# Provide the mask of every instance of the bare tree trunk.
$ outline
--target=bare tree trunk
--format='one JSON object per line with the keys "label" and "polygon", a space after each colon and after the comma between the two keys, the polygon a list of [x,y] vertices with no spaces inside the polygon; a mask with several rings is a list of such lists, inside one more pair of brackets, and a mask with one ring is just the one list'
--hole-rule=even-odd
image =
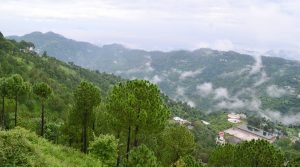
{"label": "bare tree trunk", "polygon": [[44,137],[44,104],[42,101],[42,109],[41,122],[41,136]]}
{"label": "bare tree trunk", "polygon": [[126,156],[127,162],[128,160],[130,148],[131,136],[131,126],[129,126],[128,128],[128,132],[127,145]]}
{"label": "bare tree trunk", "polygon": [[93,121],[92,130],[95,131],[95,122],[97,121]]}
{"label": "bare tree trunk", "polygon": [[137,135],[138,135],[139,128],[140,127],[136,126],[135,130],[134,134],[135,132],[134,146],[137,147],[138,145],[138,139]]}
{"label": "bare tree trunk", "polygon": [[14,122],[16,128],[17,125],[17,117],[18,103],[18,95],[16,95],[15,100],[15,119]]}
{"label": "bare tree trunk", "polygon": [[87,139],[88,141],[87,136],[87,114],[85,111],[84,116],[83,121],[84,119],[83,124],[83,152],[86,153],[87,153],[88,142]]}
{"label": "bare tree trunk", "polygon": [[2,108],[1,121],[2,128],[5,129],[5,98],[6,97],[2,96]]}
{"label": "bare tree trunk", "polygon": [[[117,167],[119,166],[121,158],[120,151],[120,144],[118,144],[118,155],[117,159],[116,166]],[[121,138],[120,137],[120,131],[117,136],[117,139]]]}

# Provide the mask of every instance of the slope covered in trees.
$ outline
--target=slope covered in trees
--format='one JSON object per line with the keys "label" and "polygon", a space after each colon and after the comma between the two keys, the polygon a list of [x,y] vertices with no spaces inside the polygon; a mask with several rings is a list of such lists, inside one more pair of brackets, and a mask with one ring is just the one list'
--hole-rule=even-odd
{"label": "slope covered in trees", "polygon": [[[141,166],[147,164],[147,166],[202,166],[201,161],[209,164],[209,156],[215,149],[214,140],[215,128],[206,127],[200,120],[207,117],[197,109],[191,108],[187,103],[176,102],[161,94],[157,86],[148,81],[140,80],[127,81],[112,75],[84,69],[72,64],[67,64],[50,57],[46,53],[39,55],[31,49],[35,46],[30,43],[7,40],[1,36],[0,41],[0,77],[0,92],[2,99],[0,103],[2,107],[1,118],[0,144],[2,157],[2,164],[12,165],[43,166],[102,166]],[[194,129],[190,130],[184,126],[172,123],[171,116],[179,116],[193,121]],[[16,125],[23,127],[42,136],[38,137],[31,132],[15,127]],[[80,154],[80,150],[88,155]],[[53,144],[65,145],[59,146]]]}
{"label": "slope covered in trees", "polygon": [[[136,151],[144,153],[146,157],[150,156],[153,160],[148,163],[157,163],[164,162],[173,163],[172,161],[168,161],[164,158],[155,158],[160,154],[166,154],[160,150],[164,146],[155,144],[162,135],[162,132],[166,133],[164,126],[176,126],[168,123],[170,116],[169,110],[176,111],[172,114],[185,115],[189,115],[190,108],[181,103],[172,102],[165,95],[163,99],[158,88],[149,82],[136,80],[126,82],[122,79],[112,75],[84,69],[72,64],[67,64],[50,57],[46,53],[39,55],[32,50],[33,45],[29,43],[23,42],[18,43],[12,40],[8,40],[1,38],[0,66],[1,82],[0,82],[2,101],[3,110],[1,110],[1,117],[2,129],[11,129],[15,127],[15,104],[18,104],[17,113],[16,117],[18,121],[17,126],[21,126],[34,132],[54,143],[65,145],[90,154],[91,157],[95,157],[100,160],[105,164],[117,164],[122,165],[138,163],[138,159]],[[14,97],[13,88],[20,87],[17,83],[21,83],[28,86],[28,91],[19,95],[17,101]],[[109,134],[115,136],[115,140],[106,138],[109,137],[101,134]],[[7,82],[15,78],[19,78],[20,82]],[[111,156],[111,160],[107,161],[103,161],[103,157]],[[103,144],[98,145],[98,142],[113,141]],[[117,113],[121,109],[129,113]],[[126,120],[122,121],[125,118],[132,123],[127,125]],[[107,153],[103,154],[107,148],[112,148]],[[101,150],[100,156],[99,151],[95,151],[99,146]],[[6,133],[15,133],[13,130]],[[21,43],[26,47],[20,46]],[[127,131],[130,126],[130,132]],[[192,150],[186,153],[192,153]],[[187,131],[186,127],[182,127]]]}
{"label": "slope covered in trees", "polygon": [[45,139],[42,139],[32,132],[29,131],[22,128],[16,128],[9,131],[0,131],[0,155],[1,153],[0,162],[1,166],[5,167],[8,166],[36,166],[67,167],[71,166],[76,167],[81,167],[102,166],[102,163],[98,159],[84,154],[72,148],[70,148],[53,144]]}
{"label": "slope covered in trees", "polygon": [[[71,61],[86,68],[99,70],[117,74],[129,79],[133,78],[146,79],[156,83],[163,92],[173,99],[177,99],[187,102],[190,106],[194,106],[204,111],[233,111],[253,113],[258,113],[269,117],[285,124],[297,124],[300,122],[291,118],[293,114],[297,114],[300,110],[300,78],[297,74],[300,69],[300,63],[296,61],[292,61],[274,57],[254,56],[236,53],[231,51],[225,52],[208,49],[200,49],[192,51],[187,51],[183,50],[167,52],[138,50],[126,48],[120,45],[113,44],[100,47],[87,43],[80,42],[68,39],[52,32],[45,33],[36,32],[20,37],[10,37],[19,40],[24,40],[32,42],[37,46],[37,50],[41,52],[45,50],[53,56],[60,60],[67,62]],[[297,117],[299,121],[300,116],[298,113]]]}

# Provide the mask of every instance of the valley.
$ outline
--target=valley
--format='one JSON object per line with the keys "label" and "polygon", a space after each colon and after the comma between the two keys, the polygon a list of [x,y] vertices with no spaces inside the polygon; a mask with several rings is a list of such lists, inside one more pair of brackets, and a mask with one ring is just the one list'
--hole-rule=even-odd
{"label": "valley", "polygon": [[9,37],[18,41],[25,40],[35,43],[36,51],[41,54],[45,51],[56,58],[63,61],[73,63],[90,69],[114,74],[129,79],[139,78],[148,80],[158,85],[164,93],[173,99],[183,101],[192,107],[195,107],[206,113],[215,112],[241,112],[249,114],[256,114],[282,123],[287,125],[292,124],[299,124],[300,116],[300,77],[298,74],[300,67],[300,62],[275,57],[257,56],[252,56],[230,51],[226,52],[208,49],[200,49],[192,51],[182,50],[166,52],[129,49],[117,44],[105,45],[100,47],[84,42],[80,42],[68,39],[58,34],[51,32],[46,33],[35,32],[19,37],[15,36]]}

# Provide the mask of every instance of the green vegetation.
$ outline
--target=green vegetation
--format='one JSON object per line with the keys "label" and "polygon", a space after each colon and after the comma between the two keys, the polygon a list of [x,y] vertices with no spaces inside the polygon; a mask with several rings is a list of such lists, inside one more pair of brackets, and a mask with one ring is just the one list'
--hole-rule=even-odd
{"label": "green vegetation", "polygon": [[160,165],[155,156],[153,152],[147,146],[142,144],[142,145],[139,146],[135,148],[129,152],[128,166],[143,167],[145,166],[150,167],[159,167]]}
{"label": "green vegetation", "polygon": [[39,135],[44,136],[45,124],[45,109],[44,111],[45,102],[49,97],[51,95],[52,91],[50,87],[45,83],[37,83],[39,84],[35,84],[33,88],[33,92],[40,98],[42,111],[41,118],[41,134]]}
{"label": "green vegetation", "polygon": [[0,131],[0,162],[1,166],[35,166],[68,167],[91,167],[102,166],[99,160],[90,156],[84,154],[71,148],[63,146],[55,145],[48,141],[39,137],[33,133],[26,130],[22,128],[16,128],[9,131]]}
{"label": "green vegetation", "polygon": [[[248,161],[253,159],[244,155],[249,154],[255,156],[260,147],[268,149],[260,158],[272,160],[272,152],[279,152],[262,141],[262,145],[253,143],[224,147],[225,151],[220,148],[215,149],[214,139],[217,131],[230,127],[225,114],[218,114],[204,115],[199,109],[191,108],[188,104],[171,100],[166,96],[162,94],[156,85],[144,80],[133,80],[127,81],[112,75],[84,69],[71,63],[67,64],[47,56],[46,51],[40,56],[32,50],[33,44],[0,38],[0,92],[2,109],[1,113],[0,148],[0,162],[6,166],[127,166],[193,166],[197,167],[205,165],[212,166],[219,163],[219,157],[226,157],[229,164],[233,162],[236,151]],[[188,129],[186,125],[178,125],[171,121],[171,116],[179,116],[192,121]],[[283,154],[276,162],[279,166],[283,163],[292,162],[294,156],[286,158]],[[211,125],[205,125],[200,121],[203,119],[209,121]],[[299,149],[298,143],[291,146],[295,151]],[[284,141],[278,145],[288,146]],[[40,134],[39,138],[34,132]],[[14,127],[17,125],[23,128]]]}
{"label": "green vegetation", "polygon": [[[88,43],[71,40],[52,32],[44,33],[34,32],[21,37],[11,37],[19,41],[24,40],[33,42],[41,53],[45,50],[51,55],[62,61],[69,62],[70,60],[79,65],[88,68],[118,74],[126,78],[147,78],[150,80],[159,79],[157,84],[162,91],[172,98],[176,98],[193,104],[202,111],[228,111],[237,110],[240,112],[257,111],[253,103],[258,102],[260,110],[279,112],[282,114],[294,114],[300,112],[300,98],[296,98],[300,91],[299,79],[300,63],[296,61],[286,60],[274,57],[261,57],[261,60],[257,60],[252,56],[238,53],[231,51],[225,52],[208,49],[200,49],[192,51],[187,51],[183,50],[167,52],[138,50],[130,49],[124,47],[116,44],[99,47]],[[223,90],[217,88],[225,88],[227,92],[224,97],[216,98],[216,90]],[[205,83],[210,83],[211,87],[205,92],[201,91],[200,86]],[[253,71],[258,64],[262,67],[257,72]],[[225,101],[230,105],[221,105]],[[275,91],[283,92],[276,95]],[[229,107],[234,104],[236,107]],[[181,91],[179,95],[177,90]],[[268,88],[276,88],[268,90]]]}
{"label": "green vegetation", "polygon": [[106,164],[109,166],[114,166],[117,160],[118,156],[118,139],[114,138],[116,137],[112,135],[100,135],[100,136],[95,138],[93,142],[92,140],[90,147],[89,148],[90,153],[92,154],[102,162],[105,164]]}
{"label": "green vegetation", "polygon": [[173,127],[166,128],[164,132],[162,134],[159,145],[159,153],[164,166],[174,163],[182,157],[188,155],[192,153],[195,146],[195,142],[193,134],[185,127],[183,126],[171,126]]}
{"label": "green vegetation", "polygon": [[214,151],[210,157],[209,162],[209,166],[220,166],[224,167],[235,166],[285,166],[297,166],[297,164],[292,161],[287,161],[282,153],[274,148],[271,144],[266,141],[262,140],[258,140],[256,141],[244,142],[238,145],[229,145],[221,146]]}
{"label": "green vegetation", "polygon": [[82,138],[83,142],[82,147],[82,152],[87,153],[88,146],[89,142],[88,134],[88,130],[92,125],[93,127],[93,118],[95,117],[93,113],[93,109],[100,103],[101,99],[100,94],[100,90],[92,84],[87,82],[81,82],[79,86],[76,89],[74,93],[74,98],[75,103],[74,112],[75,112],[73,118],[75,122],[79,122],[80,126],[82,130]]}

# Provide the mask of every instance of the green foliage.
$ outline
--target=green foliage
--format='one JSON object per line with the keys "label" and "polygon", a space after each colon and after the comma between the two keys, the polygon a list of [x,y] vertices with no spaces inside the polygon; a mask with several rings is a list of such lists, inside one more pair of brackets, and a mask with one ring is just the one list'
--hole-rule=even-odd
{"label": "green foliage", "polygon": [[101,135],[97,137],[90,143],[89,152],[95,156],[97,158],[104,164],[108,166],[114,166],[117,160],[118,154],[118,139],[117,139],[112,135]]}
{"label": "green foliage", "polygon": [[41,100],[43,102],[48,99],[52,92],[52,90],[46,83],[42,82],[38,83],[33,86],[33,91]]}
{"label": "green foliage", "polygon": [[29,167],[34,166],[38,166],[45,167],[43,166],[60,167],[81,167],[102,166],[99,160],[90,157],[72,149],[62,146],[54,145],[50,143],[44,139],[38,137],[33,133],[21,128],[16,128],[9,131],[0,131],[0,162],[1,166],[27,166]]}
{"label": "green foliage", "polygon": [[274,148],[271,144],[264,140],[259,140],[255,141],[253,140],[251,141],[247,141],[235,146],[233,145],[226,144],[225,146],[221,146],[216,149],[211,155],[209,161],[209,166],[222,166],[226,167],[233,166],[283,166],[286,162],[286,161],[282,153]]}
{"label": "green foliage", "polygon": [[39,135],[44,136],[45,124],[45,113],[44,108],[45,102],[49,97],[52,93],[52,89],[48,86],[49,85],[43,82],[41,82],[36,84],[33,87],[33,92],[34,92],[36,96],[38,96],[41,102],[42,111],[41,116],[41,134]]}
{"label": "green foliage", "polygon": [[4,78],[0,78],[0,94],[3,98],[3,95],[5,97],[9,95],[9,85],[7,81],[7,78],[3,77]]}
{"label": "green foliage", "polygon": [[142,80],[132,80],[125,83],[121,83],[118,85],[114,86],[108,98],[108,111],[118,119],[121,123],[126,124],[129,126],[138,126],[139,130],[141,131],[145,130],[148,133],[156,133],[160,131],[165,127],[166,121],[169,117],[169,112],[167,108],[164,104],[160,96],[160,92],[156,85],[152,84],[148,81]]}
{"label": "green foliage", "polygon": [[169,112],[167,108],[164,104],[160,96],[160,92],[156,85],[152,84],[148,81],[138,80],[132,80],[125,83],[121,83],[115,86],[114,86],[107,99],[107,111],[111,114],[113,122],[117,122],[115,125],[119,132],[123,132],[127,137],[126,146],[127,144],[126,155],[130,151],[131,139],[132,135],[134,138],[133,146],[138,146],[140,143],[142,138],[148,138],[152,135],[160,132],[165,126],[169,117]]}
{"label": "green foliage", "polygon": [[157,160],[157,159],[154,154],[146,145],[143,144],[133,149],[129,152],[128,166],[133,167],[159,167],[160,165],[160,164]]}
{"label": "green foliage", "polygon": [[196,121],[192,123],[194,128],[191,131],[193,132],[195,139],[195,148],[193,154],[197,159],[201,159],[203,163],[204,162],[207,163],[208,161],[208,157],[212,150],[215,149],[215,138],[217,133],[213,130],[211,129],[210,125],[206,125],[204,124],[200,121]]}
{"label": "green foliage", "polygon": [[157,151],[161,162],[165,164],[162,165],[169,165],[176,162],[178,159],[192,153],[195,145],[194,137],[193,135],[186,127],[177,125],[176,126],[170,127],[165,129],[161,136],[159,143],[159,147]]}
{"label": "green foliage", "polygon": [[[162,98],[157,86],[145,81],[136,80],[118,84],[111,91],[108,98],[99,107],[100,93],[95,87],[101,88],[102,96],[106,96],[113,84],[125,81],[112,75],[84,69],[72,63],[67,64],[47,56],[46,52],[41,56],[30,50],[35,46],[25,41],[18,42],[0,38],[0,77],[8,77],[18,73],[25,80],[35,85],[32,91],[39,96],[42,103],[42,120],[44,116],[44,105],[49,111],[47,117],[47,126],[43,128],[44,121],[41,122],[42,128],[45,132],[45,138],[55,143],[67,145],[78,148],[82,145],[86,148],[89,140],[93,141],[92,134],[114,134],[119,142],[118,149],[118,160],[131,155],[126,162],[143,165],[149,161],[154,162],[150,149],[154,151],[156,156],[164,166],[173,165],[175,162],[182,166],[195,166],[200,159],[207,159],[208,155],[213,149],[213,143],[215,131],[222,130],[231,126],[227,121],[226,114],[212,114],[206,117],[201,111],[207,109],[216,104],[212,94],[202,99],[196,91],[197,85],[206,82],[211,82],[215,88],[224,87],[228,88],[229,94],[233,95],[242,88],[251,85],[260,75],[254,75],[244,79],[237,77],[223,77],[228,73],[233,73],[254,63],[252,57],[238,54],[233,52],[220,52],[209,50],[199,50],[192,52],[179,51],[167,53],[151,52],[151,67],[156,69],[152,71],[141,67],[149,64],[149,59],[139,55],[149,52],[139,51],[129,51],[125,48],[113,45],[103,47],[103,54],[108,55],[112,53],[125,53],[121,57],[117,54],[118,63],[113,63],[112,57],[102,56],[89,56],[98,58],[102,61],[87,61],[78,55],[74,54],[77,59],[71,60],[76,63],[96,69],[115,71],[120,70],[122,75],[128,77],[134,76],[143,78],[146,76],[150,78],[168,73],[168,79],[157,84],[171,97],[176,97],[175,89],[179,86],[185,88],[185,95],[196,103],[202,110],[190,107],[187,103],[175,102],[166,97]],[[12,159],[16,158],[15,163],[34,166],[102,166],[97,159],[66,147],[56,146],[26,131],[16,129],[8,132],[14,131],[22,136],[13,136],[22,140],[9,142],[1,145],[0,152]],[[39,127],[39,106],[35,98],[19,98],[20,106],[20,126],[36,131]],[[299,100],[292,96],[275,99],[262,95],[261,99],[263,107],[271,107],[280,111],[286,111],[290,105],[295,112],[299,106]],[[267,81],[265,85],[275,83],[280,86],[290,85],[296,89],[300,88],[293,80],[294,75],[274,76],[278,69],[269,66],[271,59],[263,58],[266,63],[265,69],[270,78],[275,77]],[[232,152],[224,151],[211,158],[213,162],[225,157],[220,166],[229,165],[236,152],[246,157],[241,151],[245,150],[254,157],[258,155],[254,152],[258,150],[266,155],[269,151],[260,151],[260,146],[254,147],[250,150],[233,146]],[[169,117],[168,109],[165,104],[169,107],[173,116],[179,116],[191,120],[195,128],[191,130],[177,126],[164,129]],[[0,79],[0,93],[3,98],[2,104],[7,110],[4,120],[10,121],[13,101],[9,99],[5,101],[9,94],[7,88],[14,84],[6,84],[7,79]],[[57,43],[53,42],[60,51],[55,53],[67,53],[63,60],[68,61],[72,55],[69,51],[75,50],[74,46],[65,47]],[[99,143],[103,142],[103,149],[94,149],[95,154],[102,154],[104,150],[113,150],[107,142],[96,138],[94,147],[100,147]],[[200,69],[204,69],[195,77],[188,77],[180,80],[181,71],[195,71]],[[284,63],[293,67],[287,69],[291,74],[299,72],[298,63],[286,62]],[[289,145],[289,155],[298,155],[297,145]],[[39,89],[41,81],[53,89],[52,97],[47,89]],[[137,63],[141,68],[138,73],[124,73],[124,71],[136,68]],[[212,123],[207,127],[201,124],[200,118]],[[64,40],[52,33],[46,34],[57,39],[53,41]],[[265,86],[258,86],[259,93],[264,93]],[[8,149],[10,153],[5,152],[5,146],[14,145]],[[145,143],[149,149],[141,148]],[[79,83],[83,80],[88,81],[84,84]],[[24,138],[27,142],[19,144]],[[107,159],[116,157],[115,153]],[[53,51],[48,51],[49,55],[53,55]],[[196,55],[214,55],[212,56],[194,56]],[[113,160],[104,164],[113,164]],[[46,99],[50,99],[48,103],[44,103]],[[221,59],[228,60],[225,64]],[[15,158],[12,151],[17,153]],[[230,156],[223,156],[226,152]],[[130,57],[125,60],[125,55]],[[243,74],[248,74],[247,69]],[[44,38],[45,42],[50,41]],[[182,54],[187,55],[182,58]],[[139,159],[135,157],[143,157]]]}
{"label": "green foliage", "polygon": [[9,94],[9,86],[7,80],[7,78],[0,78],[0,93],[2,100],[1,114],[0,117],[1,115],[0,119],[1,117],[0,121],[1,121],[0,123],[2,128],[5,129],[6,127],[5,118],[6,120],[5,115],[5,96],[6,98]]}
{"label": "green foliage", "polygon": [[0,50],[6,50],[4,51],[8,50],[12,50],[14,47],[13,43],[9,41],[0,39]]}
{"label": "green foliage", "polygon": [[[41,82],[47,83],[52,88],[53,92],[45,106],[48,112],[47,119],[47,123],[61,124],[61,123],[66,121],[68,112],[72,107],[73,101],[73,91],[80,82],[82,80],[86,80],[94,84],[103,90],[101,95],[106,95],[112,85],[123,80],[119,77],[110,74],[95,72],[80,67],[75,65],[70,65],[57,60],[48,56],[41,57],[33,51],[21,50],[23,48],[18,48],[22,43],[3,38],[0,41],[9,43],[13,47],[2,49],[0,49],[0,77],[4,77],[8,78],[15,74],[20,74],[24,80],[34,85]],[[19,109],[21,109],[19,116],[18,126],[25,127],[33,131],[40,131],[40,125],[38,120],[40,117],[40,112],[36,112],[42,109],[41,108],[39,101],[30,94],[28,97],[19,97]],[[10,108],[11,100],[7,99],[8,95],[5,95],[5,105],[2,101],[3,97],[0,102],[2,113],[2,104],[8,112],[5,112],[6,124],[6,128],[9,128],[11,124],[12,113]],[[64,143],[63,139],[67,138],[63,132],[61,127],[59,134],[61,135],[59,143]]]}
{"label": "green foliage", "polygon": [[202,167],[202,164],[201,163],[196,161],[195,158],[189,155],[187,156],[181,157],[178,161],[182,163],[180,164],[184,167]]}
{"label": "green foliage", "polygon": [[14,125],[17,126],[17,117],[18,105],[18,101],[19,97],[25,94],[30,92],[31,88],[31,87],[30,83],[24,81],[21,75],[17,74],[13,74],[15,75],[10,76],[7,80],[9,95],[10,98],[14,99],[15,103],[15,112]]}
{"label": "green foliage", "polygon": [[207,121],[211,124],[209,125],[215,132],[224,131],[222,130],[230,128],[232,127],[232,123],[231,123],[226,119],[228,119],[227,115],[228,113],[223,112],[217,113],[219,112],[213,112],[215,113],[210,113],[208,116]]}
{"label": "green foliage", "polygon": [[31,159],[35,159],[38,157],[35,157],[34,152],[34,148],[29,142],[24,134],[20,134],[20,129],[19,129],[12,132],[0,131],[0,158],[0,162],[1,166],[32,166],[31,162]]}
{"label": "green foliage", "polygon": [[75,116],[72,121],[80,122],[79,123],[83,131],[82,132],[83,142],[82,147],[82,151],[86,153],[87,153],[88,146],[89,142],[88,133],[88,129],[93,126],[93,121],[94,113],[93,111],[96,106],[99,105],[101,100],[100,91],[96,86],[91,83],[84,81],[80,83],[80,84],[76,89],[74,93],[74,99],[75,103],[74,108]]}
{"label": "green foliage", "polygon": [[212,151],[214,152],[210,155],[209,160],[209,165],[212,166],[218,166],[229,167],[233,166],[234,162],[235,150],[235,146],[228,144],[227,144],[223,146],[219,146],[216,150]]}
{"label": "green foliage", "polygon": [[[252,56],[238,53],[231,51],[226,52],[207,49],[200,49],[192,51],[183,51],[185,50],[166,52],[150,52],[142,50],[135,50],[126,48],[119,45],[106,45],[102,47],[98,47],[88,43],[84,43],[68,39],[58,34],[50,32],[46,33],[35,32],[21,37],[12,37],[19,41],[24,40],[31,41],[36,45],[38,50],[42,51],[46,50],[49,54],[60,60],[67,62],[71,60],[75,64],[94,69],[111,73],[117,73],[126,78],[153,78],[155,77],[164,78],[158,85],[162,91],[172,98],[190,99],[202,111],[206,111],[211,109],[218,110],[215,106],[221,103],[221,99],[215,98],[215,93],[199,94],[198,85],[205,83],[212,83],[212,90],[222,87],[226,89],[231,96],[236,96],[242,101],[254,100],[251,96],[255,95],[261,102],[262,109],[268,109],[285,113],[290,110],[291,114],[298,112],[300,108],[300,99],[296,97],[300,89],[298,71],[300,71],[300,66],[299,62],[273,57],[262,57],[263,70],[269,79],[262,84],[254,86],[260,79],[264,77],[261,72],[252,74],[251,69],[256,61]],[[292,88],[296,90],[294,95],[286,94],[281,97],[271,97],[266,93],[267,87],[276,85],[280,88],[286,89]],[[186,98],[178,96],[177,88],[183,88]],[[187,116],[181,109],[174,112]],[[239,110],[242,111],[248,111],[247,106]],[[195,74],[190,76],[181,74]],[[249,91],[243,91],[246,89],[252,89]]]}
{"label": "green foliage", "polygon": [[[74,93],[74,96],[75,108],[77,111],[78,112],[87,112],[88,117],[90,117],[94,108],[95,107],[99,104],[101,100],[100,91],[94,84],[84,81],[80,83],[80,84],[76,89]],[[80,115],[83,116],[84,114]]]}

